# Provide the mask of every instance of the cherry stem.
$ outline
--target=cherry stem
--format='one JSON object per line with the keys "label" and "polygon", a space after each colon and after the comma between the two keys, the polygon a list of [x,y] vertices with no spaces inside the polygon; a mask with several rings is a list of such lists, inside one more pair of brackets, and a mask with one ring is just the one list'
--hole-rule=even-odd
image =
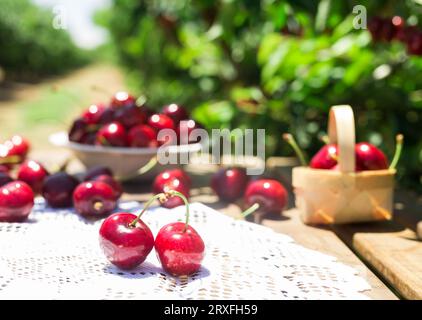
{"label": "cherry stem", "polygon": [[389,167],[389,169],[395,169],[398,163],[402,153],[404,136],[402,134],[398,134],[396,137],[396,147],[393,159]]}
{"label": "cherry stem", "polygon": [[304,153],[298,145],[296,141],[293,136],[289,133],[284,133],[283,135],[283,139],[287,142],[288,142],[295,152],[302,166],[307,166],[308,164],[306,163],[308,163],[304,154]]}
{"label": "cherry stem", "polygon": [[251,214],[253,213],[260,208],[260,204],[258,203],[256,203],[254,204],[250,207],[241,213],[241,216],[242,214],[243,218],[245,218]]}
{"label": "cherry stem", "polygon": [[326,145],[328,145],[330,142],[329,137],[326,135],[324,135],[320,138],[322,142]]}
{"label": "cherry stem", "polygon": [[183,232],[186,232],[189,225],[189,220],[190,214],[189,207],[189,203],[186,197],[181,193],[177,191],[173,190],[169,190],[168,192],[162,193],[157,194],[148,200],[144,207],[137,217],[129,224],[129,227],[135,227],[137,223],[141,218],[141,217],[144,213],[151,205],[155,200],[160,200],[158,201],[163,202],[165,201],[170,197],[176,196],[182,199],[185,205],[186,209],[186,216],[185,227]]}

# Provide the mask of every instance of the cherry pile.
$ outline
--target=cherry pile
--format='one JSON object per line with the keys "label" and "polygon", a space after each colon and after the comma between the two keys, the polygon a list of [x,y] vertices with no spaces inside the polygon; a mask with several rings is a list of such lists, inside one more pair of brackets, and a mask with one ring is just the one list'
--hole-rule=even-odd
{"label": "cherry pile", "polygon": [[112,98],[108,106],[101,104],[94,104],[90,106],[73,122],[68,134],[70,141],[83,144],[106,146],[139,148],[152,147],[158,147],[169,140],[158,139],[158,132],[163,129],[170,129],[174,130],[174,135],[169,142],[173,144],[179,143],[186,144],[190,142],[188,138],[186,139],[181,138],[184,133],[188,135],[195,129],[201,127],[198,123],[189,118],[189,114],[185,108],[177,104],[172,103],[163,107],[160,113],[156,113],[147,106],[144,99],[138,99],[126,92],[117,92]]}
{"label": "cherry pile", "polygon": [[375,42],[390,42],[394,40],[399,41],[406,45],[408,54],[422,56],[422,31],[415,26],[407,26],[403,18],[399,16],[395,16],[391,18],[384,18],[376,16],[370,19],[368,23],[368,29],[372,37]]}
{"label": "cherry pile", "polygon": [[[143,263],[154,247],[158,258],[164,270],[174,276],[184,276],[192,274],[199,270],[204,256],[205,248],[204,242],[196,230],[189,225],[189,206],[187,198],[179,192],[170,190],[164,193],[160,193],[151,198],[145,205],[143,209],[138,216],[128,212],[118,212],[106,218],[100,228],[100,246],[108,260],[118,268],[126,270],[132,269]],[[167,224],[160,229],[155,239],[150,229],[141,219],[142,216],[154,200],[158,199],[162,203],[166,203],[176,196],[185,204],[186,210],[186,221]]]}

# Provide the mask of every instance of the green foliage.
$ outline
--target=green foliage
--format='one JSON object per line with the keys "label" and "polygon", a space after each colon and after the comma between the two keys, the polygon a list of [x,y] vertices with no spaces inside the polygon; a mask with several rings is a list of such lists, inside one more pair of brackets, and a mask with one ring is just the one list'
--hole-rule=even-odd
{"label": "green foliage", "polygon": [[7,77],[17,77],[21,79],[33,79],[45,75],[55,74],[80,65],[88,59],[73,44],[65,31],[54,29],[52,25],[53,17],[50,12],[44,11],[32,4],[27,0],[2,0],[0,3],[0,67],[5,69]]}
{"label": "green foliage", "polygon": [[147,95],[152,105],[157,107],[170,101],[184,103],[194,111],[194,116],[209,128],[222,127],[265,128],[267,133],[267,154],[288,155],[291,151],[281,139],[282,132],[289,131],[296,135],[300,144],[312,155],[321,145],[319,138],[326,131],[327,113],[331,105],[348,103],[355,108],[359,140],[367,140],[379,146],[391,157],[394,150],[394,134],[400,132],[405,134],[404,155],[399,169],[403,183],[419,188],[422,174],[422,143],[420,132],[422,124],[422,57],[406,56],[404,45],[397,43],[373,43],[367,30],[355,30],[352,23],[354,16],[352,12],[354,5],[364,5],[368,10],[368,17],[379,15],[392,16],[397,13],[416,22],[421,13],[421,6],[415,1],[337,1],[222,0],[218,1],[160,0],[139,1],[114,0],[111,10],[103,13],[101,21],[109,28],[121,62],[130,72],[130,80],[133,87]]}

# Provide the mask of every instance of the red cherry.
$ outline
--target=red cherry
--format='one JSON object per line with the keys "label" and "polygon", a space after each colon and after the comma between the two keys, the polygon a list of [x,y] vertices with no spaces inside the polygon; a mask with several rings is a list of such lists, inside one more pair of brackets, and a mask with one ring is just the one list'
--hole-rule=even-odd
{"label": "red cherry", "polygon": [[19,156],[21,160],[21,163],[26,157],[27,153],[28,153],[30,148],[30,144],[27,140],[22,137],[18,135],[13,135],[9,140],[4,143],[9,149],[8,154],[8,156]]}
{"label": "red cherry", "polygon": [[106,175],[113,176],[113,172],[108,167],[102,166],[95,166],[88,169],[84,177],[84,181],[88,181],[92,180],[96,177],[102,175]]}
{"label": "red cherry", "polygon": [[378,41],[382,39],[382,29],[384,25],[385,21],[383,18],[379,17],[372,17],[368,23],[368,30],[369,30],[374,41]]}
{"label": "red cherry", "polygon": [[179,124],[180,121],[188,119],[189,117],[187,110],[183,107],[177,104],[173,103],[163,107],[162,112],[164,114],[172,119],[175,125]]}
{"label": "red cherry", "polygon": [[415,26],[404,26],[406,27],[401,28],[397,31],[396,36],[397,40],[398,40],[406,44],[407,44],[410,39],[415,35],[419,33],[419,29]]}
{"label": "red cherry", "polygon": [[[161,186],[157,185],[157,189],[154,189],[154,193],[164,193],[168,192],[172,190],[179,192],[185,196],[187,199],[189,196],[190,188],[186,182],[173,177],[167,181]],[[166,202],[161,203],[162,206],[166,208],[174,208],[178,206],[183,205],[184,203],[182,199],[178,197],[172,197],[165,201]]]}
{"label": "red cherry", "polygon": [[383,152],[373,145],[367,142],[358,143],[355,147],[356,157],[356,171],[371,170],[380,170],[388,168],[388,164],[387,159]]}
{"label": "red cherry", "polygon": [[49,176],[45,179],[44,184],[42,190],[42,194],[45,199],[50,206],[55,208],[66,207],[71,207],[73,203],[73,193],[79,182],[76,178],[64,172],[59,172]]}
{"label": "red cherry", "polygon": [[99,175],[93,178],[92,181],[100,181],[105,183],[112,187],[113,191],[114,191],[115,199],[118,200],[121,196],[123,192],[123,189],[120,183],[114,179],[111,175],[103,174],[104,175]]}
{"label": "red cherry", "polygon": [[130,147],[156,147],[159,145],[157,139],[157,134],[155,130],[151,127],[147,125],[138,125],[136,126],[131,128],[128,134],[128,143]]}
{"label": "red cherry", "polygon": [[310,167],[316,169],[331,169],[335,166],[337,165],[338,152],[336,144],[327,144],[322,147],[314,156],[311,160],[310,163]]}
{"label": "red cherry", "polygon": [[121,92],[118,92],[112,97],[111,102],[111,107],[117,109],[117,108],[129,105],[134,105],[136,102],[136,98],[129,94],[129,93],[123,91],[119,91]]}
{"label": "red cherry", "polygon": [[100,124],[104,125],[114,121],[115,117],[115,110],[110,107],[107,107],[101,114],[98,121],[98,124]]}
{"label": "red cherry", "polygon": [[166,115],[162,114],[154,114],[148,119],[148,123],[150,126],[158,131],[162,129],[175,129],[174,123],[172,119]]}
{"label": "red cherry", "polygon": [[145,123],[147,119],[147,115],[146,112],[144,112],[142,107],[139,107],[134,104],[132,105],[128,105],[121,107],[115,111],[115,115],[114,116],[115,120],[123,125],[127,128],[130,128],[136,125]]}
{"label": "red cherry", "polygon": [[75,209],[78,213],[84,216],[98,216],[108,214],[112,212],[116,207],[117,203],[116,202],[115,193],[112,187],[110,187],[107,183],[99,181],[90,181],[88,182],[84,182],[78,185],[73,194],[73,201]]}
{"label": "red cherry", "polygon": [[410,36],[409,37],[407,43],[407,50],[408,54],[414,55],[418,55],[418,56],[422,55],[422,32],[419,32]]}
{"label": "red cherry", "polygon": [[88,124],[98,124],[104,111],[107,110],[105,106],[101,104],[93,104],[89,106],[87,110],[85,110],[82,114],[82,119]]}
{"label": "red cherry", "polygon": [[119,268],[125,270],[132,269],[144,262],[154,245],[154,240],[153,235],[149,228],[142,220],[138,220],[134,226],[131,225],[137,217],[133,214],[124,212],[116,213],[105,219],[100,228],[100,245],[108,260]]}
{"label": "red cherry", "polygon": [[127,145],[127,136],[125,128],[123,125],[117,122],[112,122],[112,123],[104,125],[98,132],[96,136],[96,145],[110,146],[114,146],[123,147]]}
{"label": "red cherry", "polygon": [[34,204],[34,194],[30,187],[24,182],[20,181],[14,181],[5,185],[0,188],[0,222],[21,222],[27,219],[31,211]]}
{"label": "red cherry", "polygon": [[0,172],[0,187],[8,183],[13,181],[13,180],[7,172]]}
{"label": "red cherry", "polygon": [[19,168],[17,176],[19,180],[26,182],[32,189],[35,194],[39,194],[41,192],[44,180],[49,174],[47,170],[38,162],[32,160],[28,160],[23,163]]}
{"label": "red cherry", "polygon": [[246,170],[242,168],[223,168],[218,171],[214,173],[211,179],[211,187],[221,200],[226,201],[233,201],[237,199],[243,195],[245,189],[249,179],[246,174]]}
{"label": "red cherry", "polygon": [[245,205],[249,207],[255,204],[259,204],[259,208],[258,211],[265,213],[279,214],[287,204],[288,198],[287,192],[281,183],[275,180],[269,179],[261,179],[259,180],[253,181],[247,186],[244,199],[245,201]]}
{"label": "red cherry", "polygon": [[165,184],[169,182],[173,179],[175,178],[181,181],[189,188],[191,187],[191,180],[187,173],[181,169],[173,169],[171,170],[166,170],[162,172],[156,176],[153,182],[153,193],[159,193],[163,191],[164,189]]}
{"label": "red cherry", "polygon": [[155,249],[159,260],[164,270],[174,276],[191,275],[200,269],[202,261],[204,257],[205,246],[202,239],[196,230],[182,222],[177,222],[175,223],[171,223],[161,228],[156,237],[155,244]]}
{"label": "red cherry", "polygon": [[70,141],[79,143],[82,139],[88,132],[88,126],[87,122],[83,119],[82,118],[78,118],[73,122],[68,134],[69,140]]}
{"label": "red cherry", "polygon": [[200,137],[193,141],[193,137],[191,138],[190,139],[190,135],[193,130],[202,128],[202,126],[197,122],[193,120],[182,120],[177,127],[177,134],[179,141],[180,144],[196,143],[200,141]]}

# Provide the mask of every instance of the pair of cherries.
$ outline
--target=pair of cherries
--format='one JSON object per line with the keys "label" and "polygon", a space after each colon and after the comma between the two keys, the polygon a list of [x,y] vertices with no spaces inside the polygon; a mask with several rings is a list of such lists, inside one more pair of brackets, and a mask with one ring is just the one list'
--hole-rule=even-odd
{"label": "pair of cherries", "polygon": [[249,208],[242,214],[245,216],[253,212],[264,214],[279,214],[284,208],[286,206],[288,197],[287,192],[283,185],[279,181],[272,179],[260,179],[249,182],[249,178],[246,173],[246,170],[242,168],[222,168],[211,176],[211,187],[221,200],[229,202],[235,201],[244,195],[244,205]]}
{"label": "pair of cherries", "polygon": [[[185,276],[190,275],[199,270],[204,256],[205,248],[204,242],[196,230],[189,225],[189,204],[187,199],[182,193],[172,190],[168,190],[167,192],[158,194],[152,197],[145,205],[143,209],[138,216],[131,213],[125,212],[116,213],[105,219],[100,228],[99,233],[99,238],[100,246],[108,260],[117,267],[124,270],[129,270],[138,266],[144,262],[154,247],[157,255],[157,256],[164,270],[174,276]],[[141,219],[142,215],[157,198],[162,203],[169,201],[172,197],[178,197],[184,202],[186,210],[186,218],[185,222],[178,222],[167,224],[160,229],[155,239],[150,229]]]}
{"label": "pair of cherries", "polygon": [[101,104],[94,104],[84,111],[80,117],[74,121],[69,132],[69,140],[78,143],[120,147],[135,147],[139,148],[148,147],[157,147],[163,143],[163,141],[158,141],[158,132],[163,129],[171,129],[176,131],[176,135],[180,136],[181,131],[189,133],[196,128],[200,127],[194,120],[190,119],[187,110],[178,104],[170,104],[163,107],[161,113],[155,113],[145,105],[145,99],[137,99],[126,92],[118,92],[112,98],[110,103],[107,107]]}

